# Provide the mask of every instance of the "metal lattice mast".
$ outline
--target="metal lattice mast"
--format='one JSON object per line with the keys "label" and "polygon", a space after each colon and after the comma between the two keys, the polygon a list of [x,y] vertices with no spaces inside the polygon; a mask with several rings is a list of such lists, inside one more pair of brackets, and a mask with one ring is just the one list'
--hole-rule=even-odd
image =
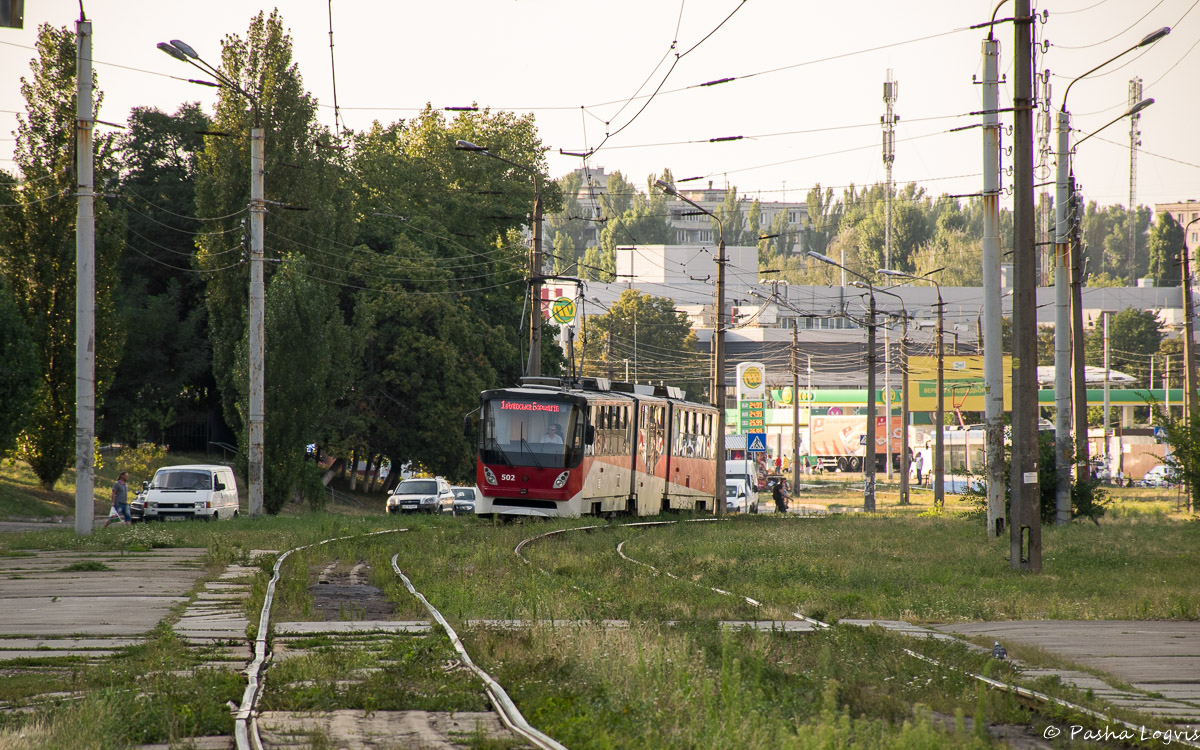
{"label": "metal lattice mast", "polygon": [[892,70],[888,69],[884,89],[883,99],[886,105],[886,112],[881,121],[883,129],[883,136],[882,140],[883,152],[882,158],[886,169],[885,220],[885,249],[884,268],[890,269],[891,215],[891,210],[893,186],[892,182],[893,178],[892,173],[894,158],[894,124],[899,119],[894,113],[893,108],[898,94],[898,82],[894,81],[892,75]]}

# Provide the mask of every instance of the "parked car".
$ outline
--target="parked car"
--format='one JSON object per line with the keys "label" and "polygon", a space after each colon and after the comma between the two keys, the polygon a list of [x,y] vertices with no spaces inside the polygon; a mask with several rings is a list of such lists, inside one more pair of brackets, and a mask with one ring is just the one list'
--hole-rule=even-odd
{"label": "parked car", "polygon": [[726,510],[730,513],[758,513],[757,492],[751,489],[744,479],[726,479]]}
{"label": "parked car", "polygon": [[232,468],[221,465],[179,465],[160,468],[151,480],[143,484],[143,490],[134,501],[141,500],[145,520],[216,520],[220,518],[235,518],[239,513],[239,500],[237,487]]}
{"label": "parked car", "polygon": [[451,488],[454,495],[453,511],[455,515],[475,513],[475,503],[478,498],[479,489],[475,486],[455,486]]}
{"label": "parked car", "polygon": [[387,500],[386,508],[388,513],[426,513],[430,514],[453,513],[455,497],[448,482],[441,476],[431,478],[412,478],[401,481]]}
{"label": "parked car", "polygon": [[136,494],[134,498],[129,501],[130,514],[132,523],[144,522],[145,518],[145,499],[144,495],[145,489]]}
{"label": "parked car", "polygon": [[1142,487],[1169,487],[1177,485],[1179,481],[1177,473],[1174,468],[1164,464],[1153,467],[1147,471],[1143,478],[1138,484]]}

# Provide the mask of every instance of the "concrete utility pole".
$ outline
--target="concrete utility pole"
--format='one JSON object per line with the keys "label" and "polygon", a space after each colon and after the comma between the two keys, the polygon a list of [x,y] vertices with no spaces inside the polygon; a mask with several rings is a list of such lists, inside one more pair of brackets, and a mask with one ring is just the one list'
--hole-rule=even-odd
{"label": "concrete utility pole", "polygon": [[1090,447],[1088,437],[1087,412],[1088,404],[1087,395],[1082,298],[1082,276],[1083,270],[1080,225],[1081,214],[1079,197],[1075,190],[1074,177],[1068,176],[1068,213],[1070,220],[1069,259],[1071,295],[1072,367],[1072,383],[1075,444],[1075,468],[1074,477],[1076,482],[1090,482]]}
{"label": "concrete utility pole", "polygon": [[933,467],[935,485],[934,492],[934,506],[939,510],[944,509],[945,479],[944,463],[945,451],[944,441],[945,427],[944,394],[944,303],[940,290],[940,284],[934,281],[937,292],[937,322],[936,345],[937,371],[936,375],[937,399],[935,442],[935,451]]}
{"label": "concrete utility pole", "polygon": [[93,529],[94,493],[95,352],[95,282],[93,153],[92,24],[83,17],[77,23],[77,98],[76,149],[77,199],[76,250],[76,453],[75,530],[78,535],[89,535]]}
{"label": "concrete utility pole", "polygon": [[1004,465],[1004,397],[1002,329],[1001,257],[999,239],[1000,152],[999,143],[1000,135],[998,69],[998,42],[990,34],[983,44],[983,124],[983,169],[984,179],[983,202],[983,322],[981,336],[983,341],[985,393],[985,430],[987,473],[986,491],[987,497],[986,525],[988,538],[996,538],[1002,533],[1005,516]]}
{"label": "concrete utility pole", "polygon": [[542,346],[542,324],[543,320],[542,299],[542,283],[543,269],[541,232],[542,228],[542,205],[540,187],[540,173],[531,170],[534,178],[535,192],[532,221],[531,256],[532,313],[530,329],[530,350],[527,371],[531,376],[541,376]]}
{"label": "concrete utility pole", "polygon": [[719,237],[717,258],[714,320],[713,347],[712,400],[718,411],[715,439],[715,451],[717,459],[716,476],[716,485],[714,489],[715,513],[720,516],[725,514],[725,482],[726,476],[725,457],[725,413],[726,391],[724,372],[725,368],[725,336],[724,325],[726,249],[722,219],[714,213],[679,193],[674,186],[662,180],[656,180],[656,186],[667,194],[684,201],[697,210],[711,217],[718,225]]}
{"label": "concrete utility pole", "polygon": [[264,186],[264,130],[258,126],[251,129],[250,183],[250,230],[251,236],[249,310],[249,358],[250,368],[249,453],[248,459],[249,485],[248,511],[251,517],[261,516],[264,511],[265,363],[265,294],[263,260],[264,254],[264,219],[265,215]]}
{"label": "concrete utility pole", "polygon": [[876,384],[876,357],[875,353],[876,339],[876,304],[873,289],[868,288],[869,301],[868,320],[867,407],[866,442],[863,461],[864,483],[864,512],[875,512],[876,506],[875,488],[876,484],[876,440],[875,436],[876,414],[875,394]]}
{"label": "concrete utility pole", "polygon": [[[1200,411],[1197,407],[1196,382],[1196,361],[1194,337],[1194,307],[1191,289],[1191,252],[1186,243],[1187,229],[1198,220],[1194,219],[1184,227],[1185,242],[1181,260],[1184,312],[1184,386],[1183,411],[1185,428],[1190,431]],[[1188,493],[1190,510],[1200,507],[1200,483],[1190,485]]]}
{"label": "concrete utility pole", "polygon": [[798,368],[798,319],[793,317],[792,345],[791,351],[792,397],[792,472],[792,487],[794,493],[799,483],[799,430],[798,417],[799,413]]}
{"label": "concrete utility pole", "polygon": [[1014,264],[1012,462],[1011,489],[1010,564],[1012,568],[1039,572],[1041,568],[1041,527],[1039,510],[1037,377],[1036,276],[1037,260],[1034,220],[1032,94],[1033,62],[1031,0],[1016,0],[1014,23],[1014,166]]}
{"label": "concrete utility pole", "polygon": [[902,384],[901,403],[902,425],[900,451],[901,470],[900,475],[900,492],[899,505],[910,505],[909,455],[910,451],[909,438],[909,424],[910,420],[909,399],[909,370],[907,328],[908,316],[904,313],[900,349]]}
{"label": "concrete utility pole", "polygon": [[1103,448],[1106,464],[1110,473],[1110,479],[1115,476],[1113,461],[1110,451],[1109,417],[1110,407],[1110,379],[1111,375],[1110,362],[1109,312],[1105,311],[1102,313],[1103,331],[1103,355],[1104,365],[1103,400],[1103,415],[1102,419],[1103,431]]}
{"label": "concrete utility pole", "polygon": [[1065,96],[1063,107],[1056,112],[1057,140],[1055,213],[1055,314],[1054,347],[1055,397],[1056,525],[1068,524],[1071,519],[1071,468],[1069,458],[1071,451],[1071,430],[1070,353],[1071,349],[1069,291],[1068,273],[1070,264],[1068,211],[1070,182],[1070,114],[1065,110]]}
{"label": "concrete utility pole", "polygon": [[[1129,229],[1128,233],[1129,239],[1127,270],[1130,285],[1134,283],[1136,244],[1136,233],[1137,215],[1135,202],[1136,198],[1137,172],[1137,147],[1141,145],[1139,138],[1140,134],[1139,127],[1140,113],[1134,112],[1130,118],[1130,155],[1128,219]],[[1142,101],[1143,84],[1141,77],[1135,77],[1129,81],[1129,94],[1128,105],[1131,111]]]}

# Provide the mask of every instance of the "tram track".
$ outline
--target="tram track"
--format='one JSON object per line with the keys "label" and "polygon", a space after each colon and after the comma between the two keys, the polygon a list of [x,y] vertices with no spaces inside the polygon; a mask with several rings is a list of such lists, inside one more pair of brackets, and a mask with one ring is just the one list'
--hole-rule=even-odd
{"label": "tram track", "polygon": [[[270,641],[272,611],[284,564],[292,556],[302,551],[336,543],[387,534],[405,532],[409,529],[393,529],[359,535],[335,537],[290,549],[280,554],[275,561],[261,608],[251,662],[245,671],[247,682],[242,701],[234,711],[235,725],[234,739],[238,750],[263,750],[269,746],[264,740],[259,721],[260,714],[258,703],[264,691],[266,670],[272,656]],[[412,596],[416,599],[447,636],[463,666],[479,680],[501,724],[531,747],[541,750],[566,750],[565,746],[529,723],[501,685],[473,661],[455,630],[446,619],[413,584],[399,566],[397,552],[390,560],[394,573]],[[358,560],[349,571],[350,583],[362,585],[367,565]],[[326,565],[318,576],[318,583],[329,583],[339,562],[335,560]],[[363,632],[351,628],[343,637],[359,642]],[[410,632],[421,629],[408,622]]]}
{"label": "tram track", "polygon": [[[907,647],[901,647],[902,652],[913,659],[941,669],[960,673],[989,689],[1011,695],[1023,705],[1052,722],[1061,720],[1061,716],[1050,710],[1068,711],[1107,727],[1117,727],[1117,741],[1123,736],[1135,738],[1145,734],[1145,726],[1133,723],[1100,711],[1010,682],[1003,681],[951,665]],[[687,582],[725,596],[737,598],[754,608],[762,609],[765,605],[754,598],[685,578],[641,560],[631,557],[625,553],[624,546],[630,539],[623,539],[615,545],[615,552],[624,561],[650,570],[654,576],[663,575],[675,581]],[[522,540],[514,551],[526,563],[549,575],[554,575],[538,567],[522,554],[522,550],[534,542],[561,536],[574,531],[592,531],[598,529],[666,527],[683,521],[653,521],[603,526],[597,525],[552,531]],[[792,615],[817,629],[825,630],[845,626],[837,623],[827,623],[794,611]],[[1171,740],[1182,746],[1200,749],[1200,744],[1182,736]],[[692,519],[693,523],[717,521],[721,519]]]}

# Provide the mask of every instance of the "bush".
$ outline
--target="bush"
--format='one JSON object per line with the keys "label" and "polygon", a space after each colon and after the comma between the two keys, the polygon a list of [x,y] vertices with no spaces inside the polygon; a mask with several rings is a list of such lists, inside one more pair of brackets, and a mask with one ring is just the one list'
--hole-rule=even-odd
{"label": "bush", "polygon": [[[1056,519],[1056,502],[1057,472],[1053,432],[1039,431],[1038,475],[1040,498],[1040,516],[1043,524],[1053,524]],[[1105,515],[1110,501],[1105,490],[1088,476],[1073,483],[1071,496],[1072,518],[1087,518],[1096,523]],[[1011,475],[1010,451],[1006,445],[1005,456],[1005,506],[1006,524],[1011,522],[1011,485],[1008,480]],[[975,482],[970,482],[971,488],[967,494],[973,497],[974,513],[986,514],[986,492],[975,488]],[[972,476],[986,484],[986,474],[977,473]],[[1073,450],[1069,460],[1074,463]]]}
{"label": "bush", "polygon": [[133,487],[140,486],[141,481],[150,479],[155,471],[165,462],[167,452],[164,447],[153,443],[143,442],[135,448],[126,448],[122,450],[116,462],[118,471],[126,471],[130,473],[129,485]]}

